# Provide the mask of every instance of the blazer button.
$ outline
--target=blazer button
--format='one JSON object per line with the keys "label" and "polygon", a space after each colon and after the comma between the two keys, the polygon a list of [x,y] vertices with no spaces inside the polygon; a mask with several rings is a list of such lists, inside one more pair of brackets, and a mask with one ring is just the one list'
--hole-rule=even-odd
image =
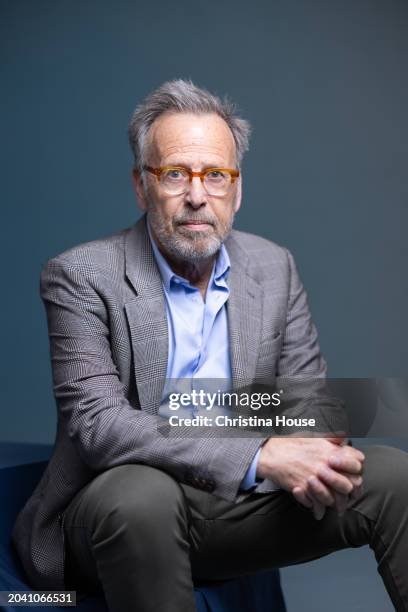
{"label": "blazer button", "polygon": [[215,487],[215,485],[214,481],[210,480],[212,481],[206,481],[205,488],[206,491],[210,492],[214,491]]}
{"label": "blazer button", "polygon": [[197,486],[198,487],[204,490],[207,490],[207,485],[208,481],[204,478],[200,477],[195,477],[195,483]]}

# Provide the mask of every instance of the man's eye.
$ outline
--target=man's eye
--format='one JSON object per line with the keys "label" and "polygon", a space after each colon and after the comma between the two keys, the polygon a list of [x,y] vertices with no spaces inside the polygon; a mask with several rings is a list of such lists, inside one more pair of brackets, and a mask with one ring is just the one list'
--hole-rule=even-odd
{"label": "man's eye", "polygon": [[174,180],[180,180],[184,178],[185,174],[182,170],[178,169],[171,169],[173,170],[169,170],[164,173],[164,177],[165,179]]}
{"label": "man's eye", "polygon": [[206,175],[207,180],[209,180],[213,182],[217,182],[221,181],[225,179],[225,175],[223,172],[216,170],[212,170],[214,171],[207,172]]}

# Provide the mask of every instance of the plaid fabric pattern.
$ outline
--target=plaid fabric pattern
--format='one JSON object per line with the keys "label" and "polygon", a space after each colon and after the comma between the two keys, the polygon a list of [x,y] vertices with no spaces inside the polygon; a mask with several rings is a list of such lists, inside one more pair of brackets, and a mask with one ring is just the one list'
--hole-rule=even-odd
{"label": "plaid fabric pattern", "polygon": [[[35,491],[19,515],[13,531],[13,541],[32,585],[38,589],[63,589],[64,582],[63,512],[76,493],[100,472],[124,463],[145,463],[166,471],[178,480],[210,491],[226,500],[237,500],[240,484],[262,440],[258,438],[219,438],[165,437],[159,432],[160,419],[157,415],[167,368],[168,333],[162,285],[148,238],[144,216],[133,227],[106,238],[79,245],[50,260],[41,272],[41,295],[47,312],[54,391],[58,409],[57,433],[53,455]],[[320,354],[316,331],[310,317],[306,297],[292,257],[286,249],[259,237],[234,230],[225,243],[232,263],[228,283],[231,291],[227,306],[233,381],[239,383],[300,373],[324,376],[325,364]],[[268,491],[267,480],[261,490]]]}

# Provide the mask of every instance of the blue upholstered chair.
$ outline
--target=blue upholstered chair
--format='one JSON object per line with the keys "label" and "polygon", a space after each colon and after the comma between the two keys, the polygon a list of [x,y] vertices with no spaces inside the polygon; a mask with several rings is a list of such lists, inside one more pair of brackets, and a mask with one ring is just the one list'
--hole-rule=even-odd
{"label": "blue upholstered chair", "polygon": [[[31,493],[45,468],[52,448],[47,445],[0,443],[0,487],[2,502],[0,508],[0,591],[30,590],[22,568],[10,542],[10,535],[17,513]],[[274,570],[215,584],[196,587],[196,603],[198,612],[285,612],[286,610],[280,584],[279,572]],[[107,612],[106,605],[102,597],[90,597],[80,602],[76,609],[82,612]],[[40,611],[62,610],[55,607],[35,607]],[[5,610],[18,612],[22,608],[9,606]]]}

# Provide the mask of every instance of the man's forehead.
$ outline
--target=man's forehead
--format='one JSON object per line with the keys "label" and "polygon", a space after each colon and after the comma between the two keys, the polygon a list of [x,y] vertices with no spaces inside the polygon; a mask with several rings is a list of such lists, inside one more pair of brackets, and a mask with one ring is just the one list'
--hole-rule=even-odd
{"label": "man's forehead", "polygon": [[174,158],[186,156],[203,157],[203,158],[214,157],[214,162],[231,160],[235,160],[235,143],[231,130],[223,119],[215,114],[200,115],[185,113],[166,113],[157,119],[150,128],[148,146],[150,150],[150,154],[161,159]]}

